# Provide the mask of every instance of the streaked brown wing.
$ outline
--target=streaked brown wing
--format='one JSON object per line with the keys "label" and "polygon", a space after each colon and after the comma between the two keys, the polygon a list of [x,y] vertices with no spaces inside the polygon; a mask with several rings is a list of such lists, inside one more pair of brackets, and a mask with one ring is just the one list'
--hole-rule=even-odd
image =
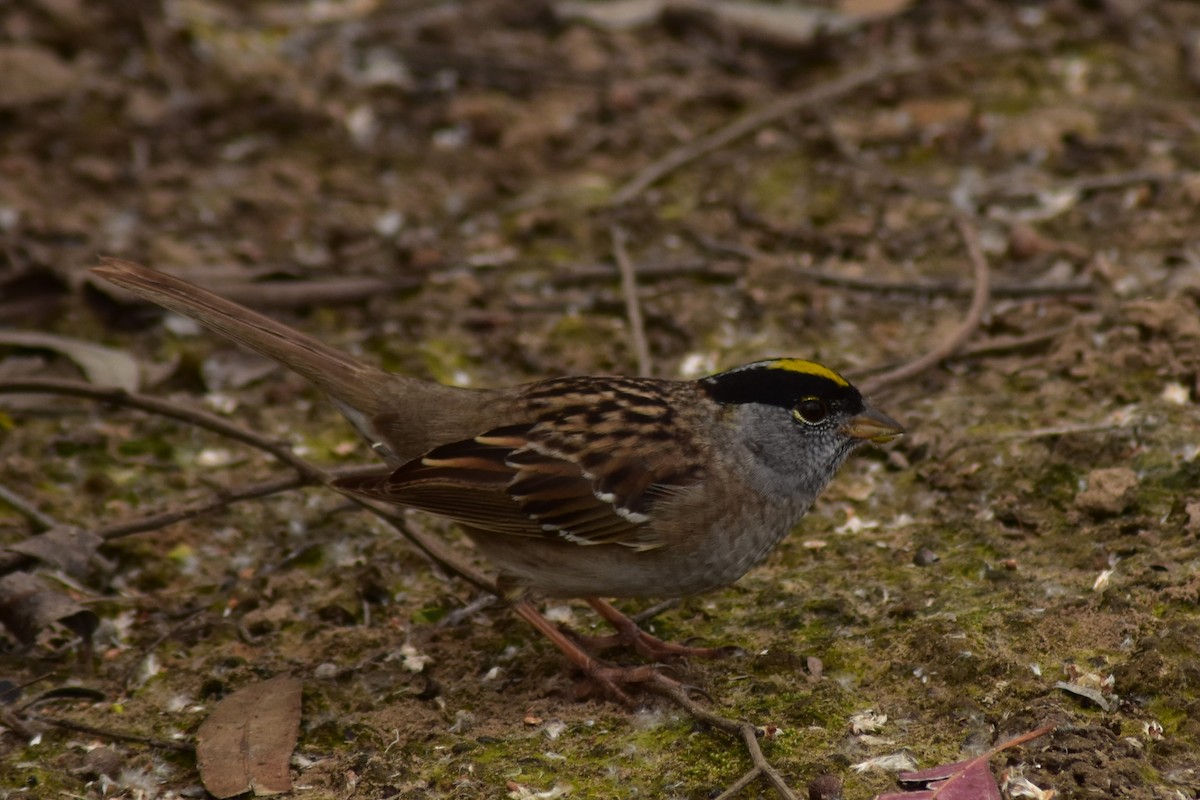
{"label": "streaked brown wing", "polygon": [[516,535],[541,534],[537,525],[515,505],[506,488],[513,478],[513,470],[504,463],[505,448],[481,444],[476,440],[468,440],[436,448],[421,458],[410,461],[389,474],[338,479],[332,483],[339,490],[371,499],[415,508],[449,518],[474,528]]}
{"label": "streaked brown wing", "polygon": [[596,436],[612,433],[602,425],[579,426],[574,420],[557,415],[546,415],[537,423],[499,428],[472,439],[440,446],[386,476],[344,479],[334,483],[339,489],[361,496],[416,508],[454,520],[474,529],[512,535],[559,537],[583,545],[614,543],[649,550],[660,545],[648,523],[653,504],[699,479],[699,474],[677,470],[679,460],[669,447],[657,447],[649,460],[628,441],[627,446],[613,445],[621,439],[610,439],[606,448],[589,448]]}

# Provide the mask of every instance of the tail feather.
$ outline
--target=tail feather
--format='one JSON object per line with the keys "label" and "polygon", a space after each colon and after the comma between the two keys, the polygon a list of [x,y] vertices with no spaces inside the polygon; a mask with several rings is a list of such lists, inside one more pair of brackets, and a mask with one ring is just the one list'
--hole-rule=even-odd
{"label": "tail feather", "polygon": [[93,268],[94,273],[136,295],[189,318],[264,356],[274,360],[308,379],[339,402],[340,407],[348,406],[361,415],[372,417],[384,410],[388,389],[395,383],[415,380],[385,372],[285,325],[183,280],[124,260],[104,258],[101,265]]}
{"label": "tail feather", "polygon": [[500,401],[502,394],[450,387],[388,372],[368,364],[285,325],[181,279],[123,260],[107,258],[91,271],[138,296],[194,320],[306,377],[331,397],[338,408],[384,459],[395,467],[443,443],[472,438],[498,417],[504,421],[512,411]]}

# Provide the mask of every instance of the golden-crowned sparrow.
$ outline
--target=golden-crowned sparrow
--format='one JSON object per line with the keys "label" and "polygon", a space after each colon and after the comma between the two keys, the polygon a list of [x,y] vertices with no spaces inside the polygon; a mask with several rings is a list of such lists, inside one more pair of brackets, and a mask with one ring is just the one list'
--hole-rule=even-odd
{"label": "golden-crowned sparrow", "polygon": [[[388,475],[337,480],[333,486],[346,494],[422,510],[456,521],[498,570],[507,594],[531,622],[523,592],[584,598],[620,628],[619,612],[594,597],[682,597],[731,584],[763,559],[799,521],[848,455],[865,441],[885,442],[903,433],[901,425],[871,405],[839,374],[814,362],[787,358],[759,361],[695,381],[593,376],[556,378],[502,389],[468,390],[388,373],[185,281],[127,262],[108,259],[94,272],[137,295],[190,318],[294,370],[319,386],[394,470]],[[535,625],[552,638],[554,628],[543,620]]]}

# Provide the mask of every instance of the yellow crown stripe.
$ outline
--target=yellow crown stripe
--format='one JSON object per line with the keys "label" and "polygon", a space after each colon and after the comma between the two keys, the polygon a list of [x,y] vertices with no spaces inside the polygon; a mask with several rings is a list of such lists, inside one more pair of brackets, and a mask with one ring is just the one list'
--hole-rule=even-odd
{"label": "yellow crown stripe", "polygon": [[849,382],[838,373],[818,363],[800,359],[777,359],[769,363],[770,368],[779,369],[826,378],[839,386],[849,386]]}

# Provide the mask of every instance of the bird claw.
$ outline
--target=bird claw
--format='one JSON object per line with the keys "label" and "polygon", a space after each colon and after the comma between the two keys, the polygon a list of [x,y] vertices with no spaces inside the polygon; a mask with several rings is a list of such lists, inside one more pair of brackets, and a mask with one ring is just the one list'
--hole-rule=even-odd
{"label": "bird claw", "polygon": [[705,698],[709,697],[696,687],[684,684],[662,673],[659,667],[654,665],[643,665],[632,667],[619,667],[596,662],[596,666],[588,672],[584,683],[579,687],[585,690],[577,695],[578,699],[585,699],[590,696],[588,684],[599,687],[606,694],[631,710],[635,710],[641,706],[623,687],[642,685],[652,683],[657,685],[677,688],[685,692],[695,690],[702,693]]}

